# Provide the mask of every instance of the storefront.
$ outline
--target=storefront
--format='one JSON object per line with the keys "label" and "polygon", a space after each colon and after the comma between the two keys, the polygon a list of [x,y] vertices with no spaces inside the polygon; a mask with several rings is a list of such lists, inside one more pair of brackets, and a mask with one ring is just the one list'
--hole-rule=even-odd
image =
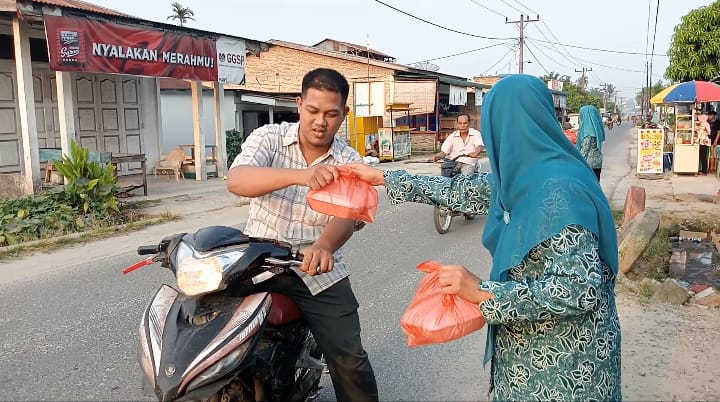
{"label": "storefront", "polygon": [[[111,154],[121,160],[130,162],[118,166],[120,174],[138,171],[142,163],[151,168],[159,160],[161,149],[161,126],[158,77],[172,77],[193,81],[193,91],[199,90],[201,81],[215,82],[216,99],[222,102],[222,83],[242,83],[245,75],[244,60],[248,49],[259,54],[259,42],[136,19],[115,11],[82,2],[38,1],[18,3],[4,1],[0,10],[0,174],[0,191],[6,195],[32,194],[41,188],[41,149],[55,150],[67,154],[72,139],[94,152]],[[195,138],[196,159],[206,160],[198,123]],[[198,101],[194,103],[192,115],[197,122],[203,113]],[[223,131],[218,129],[219,144],[224,144]],[[205,165],[198,163],[198,171]],[[199,172],[198,179],[206,177]]]}

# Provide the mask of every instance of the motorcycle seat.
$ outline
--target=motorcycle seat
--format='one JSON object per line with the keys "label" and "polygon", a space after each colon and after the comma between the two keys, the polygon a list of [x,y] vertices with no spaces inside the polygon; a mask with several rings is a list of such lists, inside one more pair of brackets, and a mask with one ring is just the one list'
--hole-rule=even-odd
{"label": "motorcycle seat", "polygon": [[296,321],[302,318],[302,312],[293,299],[285,295],[278,293],[271,293],[272,301],[271,309],[268,320],[271,325],[279,326]]}

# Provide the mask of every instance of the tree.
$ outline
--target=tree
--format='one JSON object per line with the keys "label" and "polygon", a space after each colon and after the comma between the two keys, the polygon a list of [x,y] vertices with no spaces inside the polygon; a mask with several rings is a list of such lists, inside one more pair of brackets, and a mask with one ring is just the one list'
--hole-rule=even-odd
{"label": "tree", "polygon": [[195,21],[194,16],[194,11],[189,8],[184,6],[178,2],[174,2],[171,4],[172,10],[172,14],[166,18],[169,20],[175,20],[179,21],[179,24],[182,28],[188,20]]}
{"label": "tree", "polygon": [[[648,88],[644,87],[641,91],[636,94],[636,104],[641,105],[644,103],[647,104],[647,100]],[[658,80],[655,84],[652,85],[651,89],[651,93],[650,97],[654,96],[666,87],[666,84],[662,80]]]}
{"label": "tree", "polygon": [[701,80],[709,81],[718,76],[720,69],[720,1],[716,1],[709,5],[696,9],[682,17],[680,24],[675,27],[671,45],[668,52],[669,60],[669,65],[665,73],[666,77],[676,81]]}
{"label": "tree", "polygon": [[569,79],[564,82],[563,91],[567,93],[567,111],[570,113],[577,113],[582,106],[587,105],[592,105],[599,108],[602,107],[603,102],[601,97],[593,94],[584,89],[576,84],[573,84]]}

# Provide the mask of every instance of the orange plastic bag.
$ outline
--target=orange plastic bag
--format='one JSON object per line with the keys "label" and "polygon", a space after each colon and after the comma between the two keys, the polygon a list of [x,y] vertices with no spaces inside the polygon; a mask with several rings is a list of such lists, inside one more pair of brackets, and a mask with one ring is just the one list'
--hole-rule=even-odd
{"label": "orange plastic bag", "polygon": [[340,176],[338,180],[318,190],[310,190],[307,195],[308,204],[315,211],[329,215],[347,219],[358,220],[370,223],[375,221],[378,205],[378,194],[376,189],[368,183],[357,178],[348,166],[339,166]]}
{"label": "orange plastic bag", "polygon": [[577,130],[567,129],[569,130],[564,130],[564,132],[567,137],[570,141],[571,143],[576,144],[577,142],[577,134],[578,134]]}
{"label": "orange plastic bag", "polygon": [[418,265],[417,269],[428,274],[422,280],[410,305],[401,319],[401,326],[407,338],[407,342],[409,347],[448,342],[458,339],[478,330],[486,324],[479,306],[454,295],[442,295],[439,280],[439,269],[441,265],[438,261],[427,261]]}

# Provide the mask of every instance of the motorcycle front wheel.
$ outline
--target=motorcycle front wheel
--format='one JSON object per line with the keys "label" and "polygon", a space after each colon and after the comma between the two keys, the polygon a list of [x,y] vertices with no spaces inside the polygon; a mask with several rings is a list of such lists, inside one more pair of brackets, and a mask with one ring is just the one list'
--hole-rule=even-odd
{"label": "motorcycle front wheel", "polygon": [[433,211],[434,219],[434,224],[436,229],[439,234],[444,234],[448,232],[451,226],[453,214],[452,211],[448,210],[447,208],[435,206]]}

